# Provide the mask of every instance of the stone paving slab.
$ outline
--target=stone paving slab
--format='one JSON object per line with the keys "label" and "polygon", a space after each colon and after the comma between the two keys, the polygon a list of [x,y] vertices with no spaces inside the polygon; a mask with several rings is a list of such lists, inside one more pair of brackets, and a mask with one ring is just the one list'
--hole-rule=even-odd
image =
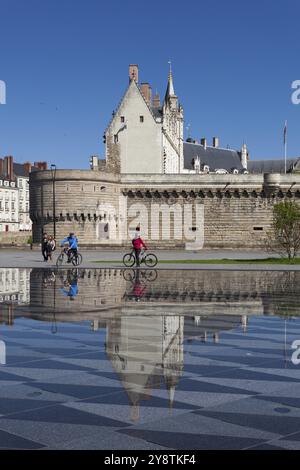
{"label": "stone paving slab", "polygon": [[[160,260],[179,260],[212,259],[261,259],[270,257],[270,253],[259,251],[235,250],[204,250],[198,251],[176,250],[154,250]],[[58,255],[58,251],[56,251],[53,257],[53,261],[44,262],[40,251],[36,250],[28,250],[0,248],[0,267],[41,268],[50,268],[55,267],[55,262]],[[157,265],[156,269],[183,269],[212,270],[280,270],[286,271],[293,270],[300,270],[300,265],[246,264],[235,264],[231,265],[223,264],[199,264],[174,263]],[[82,268],[124,268],[122,261],[123,256],[126,250],[116,250],[103,249],[99,250],[82,250],[83,259]],[[96,261],[103,261],[97,264]],[[109,262],[114,261],[114,263]]]}

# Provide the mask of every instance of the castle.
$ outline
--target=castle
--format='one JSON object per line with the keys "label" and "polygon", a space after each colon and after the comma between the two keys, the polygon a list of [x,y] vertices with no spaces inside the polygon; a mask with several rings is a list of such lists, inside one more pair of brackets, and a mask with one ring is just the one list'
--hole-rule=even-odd
{"label": "castle", "polygon": [[61,239],[71,230],[77,234],[81,246],[127,246],[137,225],[141,227],[142,236],[152,248],[183,248],[196,250],[205,247],[257,248],[262,246],[272,222],[272,211],[274,203],[286,198],[299,201],[300,193],[300,159],[288,159],[287,172],[283,173],[284,162],[280,160],[260,161],[251,161],[246,144],[242,145],[240,150],[220,147],[218,137],[213,137],[213,145],[209,146],[204,137],[199,143],[189,137],[185,142],[183,136],[183,108],[175,93],[172,72],[170,68],[165,96],[161,104],[158,92],[152,97],[149,83],[139,83],[137,64],[130,64],[129,69],[129,84],[103,135],[105,146],[105,159],[90,157],[90,170],[57,170],[55,176],[49,171],[38,171],[30,174],[30,213],[33,224],[33,241],[39,243],[43,232],[53,233],[54,224],[56,228],[56,238]]}

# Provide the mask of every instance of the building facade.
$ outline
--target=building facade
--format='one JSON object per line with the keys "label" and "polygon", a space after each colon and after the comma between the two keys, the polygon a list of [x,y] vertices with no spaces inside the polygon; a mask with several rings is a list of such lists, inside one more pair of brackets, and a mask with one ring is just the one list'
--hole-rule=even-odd
{"label": "building facade", "polygon": [[262,247],[271,226],[274,203],[286,199],[300,201],[300,174],[297,170],[297,158],[287,173],[255,170],[255,165],[251,168],[247,145],[243,143],[240,150],[220,147],[219,138],[213,137],[212,147],[204,137],[199,142],[189,137],[185,143],[183,137],[183,108],[175,94],[172,71],[169,71],[166,93],[162,105],[157,92],[152,101],[150,84],[138,82],[138,66],[129,65],[129,85],[104,134],[105,150],[105,161],[92,156],[90,170],[57,170],[55,181],[55,200],[53,205],[53,179],[50,171],[30,173],[30,213],[33,224],[34,242],[39,243],[43,232],[53,233],[55,217],[57,238],[63,238],[69,231],[76,232],[82,246],[128,246],[136,226],[140,226],[142,235],[151,248],[183,248],[196,250],[205,247],[242,248]]}
{"label": "building facade", "polygon": [[12,156],[7,156],[0,160],[0,232],[5,232],[32,231],[32,222],[30,218],[29,203],[29,173],[32,171],[43,170],[47,168],[46,162],[37,162],[32,165],[28,162],[23,164],[15,163]]}
{"label": "building facade", "polygon": [[15,232],[19,230],[19,193],[18,188],[15,181],[11,181],[4,179],[0,179],[0,232]]}

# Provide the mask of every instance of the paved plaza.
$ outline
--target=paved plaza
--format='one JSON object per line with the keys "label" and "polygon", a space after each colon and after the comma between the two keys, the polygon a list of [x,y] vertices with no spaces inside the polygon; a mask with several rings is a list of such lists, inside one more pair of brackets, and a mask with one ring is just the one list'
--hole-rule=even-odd
{"label": "paved plaza", "polygon": [[[157,256],[159,260],[190,260],[205,259],[209,260],[218,259],[239,259],[244,260],[263,259],[274,255],[263,251],[231,250],[202,250],[198,251],[178,250],[152,250]],[[56,250],[53,256],[53,261],[44,262],[42,258],[41,252],[38,248],[33,250],[18,248],[0,248],[0,267],[19,267],[42,268],[50,268],[55,266],[55,261],[60,251]],[[123,267],[122,259],[125,253],[130,251],[130,247],[126,250],[114,249],[80,250],[83,256],[83,262],[81,267],[86,268],[109,267]],[[268,270],[300,270],[300,265],[277,265],[259,264],[255,265],[246,263],[230,265],[216,264],[181,264],[180,262],[169,264],[165,263],[157,266],[158,269],[212,269],[241,270],[259,270],[263,269]],[[101,263],[96,262],[101,261]]]}
{"label": "paved plaza", "polygon": [[[10,264],[10,268],[0,268],[0,449],[147,450],[155,451],[221,449],[300,449],[300,379],[298,353],[294,346],[300,338],[299,272],[295,270],[250,270],[245,268],[242,276],[237,268],[226,270],[210,265],[210,269],[174,269],[174,265],[162,265],[164,269],[121,269],[115,264],[94,265],[98,259],[119,260],[123,253],[119,251],[83,251],[86,268],[56,269],[43,262],[39,251],[1,250],[1,265]],[[193,259],[198,253],[159,252],[164,259]],[[265,256],[260,253],[233,252],[230,256],[251,257]],[[206,258],[221,254],[212,252],[200,253]],[[231,253],[223,252],[223,256],[229,257]]]}
{"label": "paved plaza", "polygon": [[[300,382],[299,366],[291,364],[291,349],[284,350],[284,328],[288,345],[300,337],[300,318],[285,323],[284,318],[256,316],[249,318],[247,331],[232,317],[201,317],[197,327],[188,317],[184,317],[184,334],[181,338],[182,354],[175,364],[165,362],[165,369],[161,368],[158,346],[162,344],[163,330],[159,331],[160,318],[135,316],[132,321],[127,317],[102,322],[102,328],[91,332],[90,321],[57,322],[53,327],[53,322],[19,316],[17,309],[13,326],[0,325],[0,338],[6,345],[6,365],[0,365],[0,449],[141,449],[148,450],[215,449],[300,449],[300,408],[299,404]],[[204,326],[209,331],[219,331],[218,342],[209,334],[205,342],[203,336]]]}

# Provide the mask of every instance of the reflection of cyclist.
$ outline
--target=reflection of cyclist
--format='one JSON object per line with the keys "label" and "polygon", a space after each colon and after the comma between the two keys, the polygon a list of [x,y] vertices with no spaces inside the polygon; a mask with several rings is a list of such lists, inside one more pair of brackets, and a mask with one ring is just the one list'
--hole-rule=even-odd
{"label": "reflection of cyclist", "polygon": [[78,293],[77,276],[69,276],[68,274],[68,278],[64,283],[65,288],[60,288],[60,291],[64,296],[69,297],[70,300],[74,300],[74,299]]}
{"label": "reflection of cyclist", "polygon": [[66,244],[68,244],[68,251],[67,249],[68,261],[66,262],[70,263],[70,257],[71,253],[74,253],[74,256],[77,256],[78,244],[78,240],[74,233],[72,232],[71,232],[68,237],[67,237],[61,241],[60,246],[62,247]]}
{"label": "reflection of cyclist", "polygon": [[140,301],[144,294],[146,289],[146,285],[141,282],[140,277],[140,272],[138,269],[136,272],[134,285],[133,288],[133,294],[135,298],[136,301]]}
{"label": "reflection of cyclist", "polygon": [[136,231],[134,239],[132,240],[132,244],[135,252],[136,264],[136,266],[140,266],[140,256],[141,250],[143,247],[146,251],[147,248],[144,242],[140,236],[140,227],[136,227]]}

